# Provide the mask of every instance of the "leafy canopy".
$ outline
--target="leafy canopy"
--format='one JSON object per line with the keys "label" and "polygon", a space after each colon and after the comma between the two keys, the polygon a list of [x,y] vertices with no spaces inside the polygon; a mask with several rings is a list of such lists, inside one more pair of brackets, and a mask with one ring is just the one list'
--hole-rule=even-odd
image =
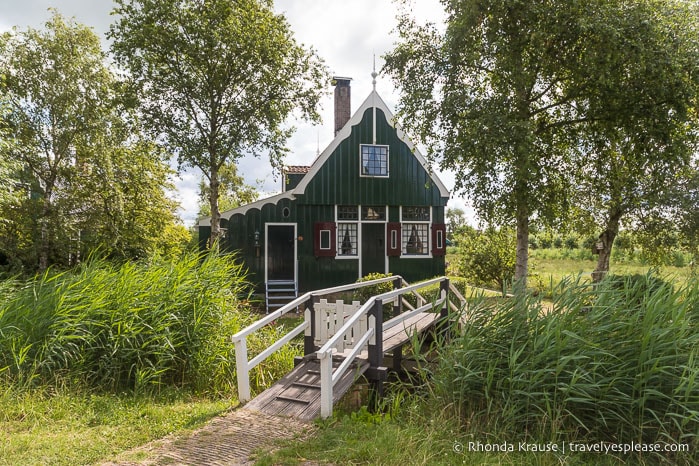
{"label": "leafy canopy", "polygon": [[113,41],[113,51],[117,61],[130,72],[147,125],[177,157],[180,164],[200,168],[208,180],[211,210],[212,240],[217,239],[219,232],[219,171],[228,163],[233,163],[246,154],[258,155],[268,151],[272,166],[278,168],[286,151],[285,144],[293,130],[284,123],[296,109],[304,119],[318,120],[317,106],[326,75],[325,68],[315,53],[296,43],[285,17],[274,13],[270,0],[116,0],[118,20],[111,26],[109,36]]}

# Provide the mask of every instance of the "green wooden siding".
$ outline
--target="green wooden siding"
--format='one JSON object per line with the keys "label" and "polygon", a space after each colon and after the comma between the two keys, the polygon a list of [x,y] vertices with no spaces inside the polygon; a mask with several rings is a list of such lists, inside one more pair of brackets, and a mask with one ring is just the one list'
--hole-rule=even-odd
{"label": "green wooden siding", "polygon": [[376,144],[389,146],[389,178],[360,177],[360,144],[372,144],[372,109],[367,109],[360,123],[352,128],[351,135],[340,143],[331,157],[327,160],[307,186],[303,195],[299,199],[304,204],[387,205],[427,205],[442,206],[446,205],[446,198],[441,197],[438,187],[432,183],[429,174],[412,154],[408,146],[398,138],[396,130],[389,125],[383,112],[377,109],[377,139]]}
{"label": "green wooden siding", "polygon": [[[296,195],[296,199],[283,198],[263,205],[260,209],[252,208],[241,214],[234,214],[229,221],[225,246],[230,251],[235,251],[248,268],[250,280],[260,292],[264,290],[265,266],[266,223],[296,224],[297,276],[300,291],[304,291],[353,282],[359,277],[359,259],[314,257],[314,223],[319,222],[335,222],[335,205],[363,205],[388,206],[387,222],[400,222],[400,206],[432,206],[432,223],[443,223],[447,198],[443,198],[437,186],[433,184],[428,173],[413,155],[407,145],[399,139],[396,130],[389,125],[383,112],[377,109],[377,144],[389,146],[389,178],[360,177],[360,144],[372,144],[372,109],[367,109],[359,124],[354,126],[350,136],[341,142],[308,184],[303,194]],[[399,275],[412,282],[443,274],[445,270],[445,259],[441,257],[423,258],[389,257],[388,268],[391,273]],[[210,227],[200,227],[200,235],[208,234]],[[259,233],[259,249],[255,247],[255,232]]]}

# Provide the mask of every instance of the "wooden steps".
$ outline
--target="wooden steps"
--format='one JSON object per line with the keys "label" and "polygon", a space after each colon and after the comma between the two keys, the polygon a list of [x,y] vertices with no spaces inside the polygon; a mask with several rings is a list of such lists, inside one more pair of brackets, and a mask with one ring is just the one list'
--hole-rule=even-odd
{"label": "wooden steps", "polygon": [[267,312],[270,312],[287,304],[294,300],[298,295],[298,290],[297,283],[293,280],[270,280],[265,283],[265,300]]}

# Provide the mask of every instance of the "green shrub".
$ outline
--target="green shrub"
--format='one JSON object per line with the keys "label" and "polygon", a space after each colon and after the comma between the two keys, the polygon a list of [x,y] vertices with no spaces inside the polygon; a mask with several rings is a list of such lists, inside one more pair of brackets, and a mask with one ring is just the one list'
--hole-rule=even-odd
{"label": "green shrub", "polygon": [[[352,300],[360,301],[362,304],[369,300],[373,296],[391,291],[394,289],[392,280],[377,284],[368,286],[357,289],[353,292]],[[391,277],[391,273],[386,274],[382,273],[371,273],[357,280],[356,283],[362,283],[368,281],[384,278]],[[388,320],[394,316],[393,305],[392,303],[383,304],[383,315],[384,321]]]}
{"label": "green shrub", "polygon": [[576,237],[570,236],[565,239],[565,240],[564,244],[567,249],[578,249],[579,247],[578,239]]}
{"label": "green shrub", "polygon": [[[235,356],[230,336],[254,320],[246,302],[249,289],[242,266],[230,256],[202,255],[191,253],[180,259],[154,259],[150,262],[126,263],[120,266],[101,261],[90,261],[74,271],[57,274],[47,273],[27,282],[0,305],[0,369],[6,367],[6,375],[11,382],[26,385],[74,383],[92,388],[116,392],[151,390],[163,385],[190,388],[196,391],[231,392],[235,378]],[[277,331],[270,326],[249,342],[250,353],[258,352]]]}
{"label": "green shrub", "polygon": [[462,238],[460,252],[457,262],[457,269],[458,275],[465,278],[474,285],[502,289],[505,283],[511,280],[514,274],[515,264],[515,235],[511,230],[505,229],[496,230],[492,228],[483,232]]}
{"label": "green shrub", "polygon": [[443,350],[435,377],[435,390],[444,405],[451,403],[469,425],[481,425],[485,432],[499,432],[502,437],[492,441],[522,441],[528,439],[545,439],[552,442],[673,443],[689,444],[690,452],[673,454],[661,453],[655,459],[677,464],[696,464],[699,452],[699,281],[693,280],[677,291],[664,282],[647,277],[646,281],[625,279],[622,286],[615,280],[605,280],[597,287],[565,282],[555,290],[555,301],[552,309],[542,313],[540,301],[530,296],[516,299],[470,303],[470,318],[461,338]]}

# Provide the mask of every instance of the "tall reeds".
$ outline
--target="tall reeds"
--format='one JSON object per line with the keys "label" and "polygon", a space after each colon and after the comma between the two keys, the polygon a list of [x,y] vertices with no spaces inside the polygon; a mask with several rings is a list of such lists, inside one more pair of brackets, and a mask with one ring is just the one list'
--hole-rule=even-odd
{"label": "tall reeds", "polygon": [[691,451],[679,454],[659,453],[658,457],[690,464],[699,455],[699,281],[692,280],[680,289],[649,276],[627,280],[608,280],[595,287],[575,281],[565,281],[556,289],[553,309],[542,309],[539,299],[531,296],[498,301],[484,300],[470,304],[470,317],[463,334],[454,344],[444,349],[439,369],[435,373],[435,389],[439,397],[456,406],[466,422],[484,431],[511,438],[490,438],[482,441],[527,440],[558,442],[565,441],[651,444],[656,442],[689,445]]}
{"label": "tall reeds", "polygon": [[[120,265],[93,259],[74,271],[54,274],[49,272],[23,284],[4,285],[0,295],[0,373],[15,385],[75,384],[110,391],[131,391],[152,390],[163,385],[185,387],[197,391],[232,393],[235,379],[234,349],[229,337],[253,321],[253,316],[247,305],[249,287],[242,266],[231,257],[191,254],[175,260],[158,259]],[[270,327],[250,344],[253,352],[276,332]]]}

